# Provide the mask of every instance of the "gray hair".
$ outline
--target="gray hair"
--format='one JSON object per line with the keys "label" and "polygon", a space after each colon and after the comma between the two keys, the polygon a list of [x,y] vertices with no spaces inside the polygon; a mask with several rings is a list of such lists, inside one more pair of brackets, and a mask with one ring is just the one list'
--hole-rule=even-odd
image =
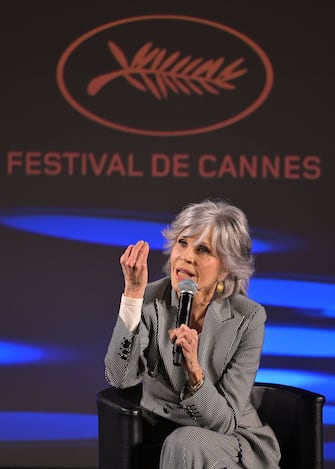
{"label": "gray hair", "polygon": [[250,278],[254,271],[254,259],[251,253],[251,238],[247,219],[245,214],[238,208],[223,200],[205,200],[198,203],[191,203],[184,208],[176,217],[174,221],[166,228],[162,232],[165,239],[164,254],[169,256],[163,270],[168,275],[170,275],[170,253],[178,238],[182,234],[185,236],[200,236],[199,243],[207,236],[208,232],[212,229],[212,237],[211,242],[214,255],[219,257],[221,264],[228,273],[224,281],[224,289],[221,297],[226,298],[236,293],[241,293],[246,295]]}

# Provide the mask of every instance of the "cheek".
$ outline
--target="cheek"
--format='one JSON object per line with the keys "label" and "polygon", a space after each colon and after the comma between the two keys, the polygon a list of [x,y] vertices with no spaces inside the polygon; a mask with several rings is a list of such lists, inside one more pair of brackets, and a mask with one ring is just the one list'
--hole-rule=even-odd
{"label": "cheek", "polygon": [[171,251],[170,256],[170,262],[172,265],[175,261],[177,256],[176,257],[176,253],[173,249],[173,251]]}
{"label": "cheek", "polygon": [[213,277],[218,277],[219,274],[221,270],[220,267],[219,263],[211,261],[204,265],[204,270],[205,270]]}
{"label": "cheek", "polygon": [[170,265],[171,273],[173,269],[174,269],[179,257],[175,249],[174,251],[171,251],[170,256]]}

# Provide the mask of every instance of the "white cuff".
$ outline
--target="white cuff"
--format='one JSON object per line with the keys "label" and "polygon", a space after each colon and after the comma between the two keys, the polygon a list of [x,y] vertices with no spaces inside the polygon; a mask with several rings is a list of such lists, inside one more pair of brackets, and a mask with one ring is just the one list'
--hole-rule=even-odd
{"label": "white cuff", "polygon": [[134,333],[139,325],[141,316],[141,310],[143,302],[143,298],[130,298],[122,295],[120,304],[119,315],[123,321],[130,332]]}

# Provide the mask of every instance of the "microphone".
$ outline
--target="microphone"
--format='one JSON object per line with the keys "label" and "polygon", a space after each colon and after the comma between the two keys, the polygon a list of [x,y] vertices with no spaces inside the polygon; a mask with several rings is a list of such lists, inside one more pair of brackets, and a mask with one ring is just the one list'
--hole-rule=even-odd
{"label": "microphone", "polygon": [[[190,315],[193,301],[193,297],[198,288],[196,283],[193,280],[186,279],[179,282],[178,287],[180,294],[179,299],[176,328],[181,327],[181,324],[185,324],[189,327],[190,319]],[[182,348],[174,343],[173,346],[173,364],[176,366],[180,366],[182,362]]]}

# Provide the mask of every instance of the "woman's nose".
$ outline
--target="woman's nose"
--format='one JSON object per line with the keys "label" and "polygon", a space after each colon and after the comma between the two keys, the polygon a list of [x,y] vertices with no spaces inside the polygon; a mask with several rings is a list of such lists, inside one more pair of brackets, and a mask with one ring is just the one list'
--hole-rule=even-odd
{"label": "woman's nose", "polygon": [[186,249],[185,249],[183,253],[182,257],[185,261],[189,263],[193,261],[194,257],[193,255],[193,251],[191,247],[190,247]]}

